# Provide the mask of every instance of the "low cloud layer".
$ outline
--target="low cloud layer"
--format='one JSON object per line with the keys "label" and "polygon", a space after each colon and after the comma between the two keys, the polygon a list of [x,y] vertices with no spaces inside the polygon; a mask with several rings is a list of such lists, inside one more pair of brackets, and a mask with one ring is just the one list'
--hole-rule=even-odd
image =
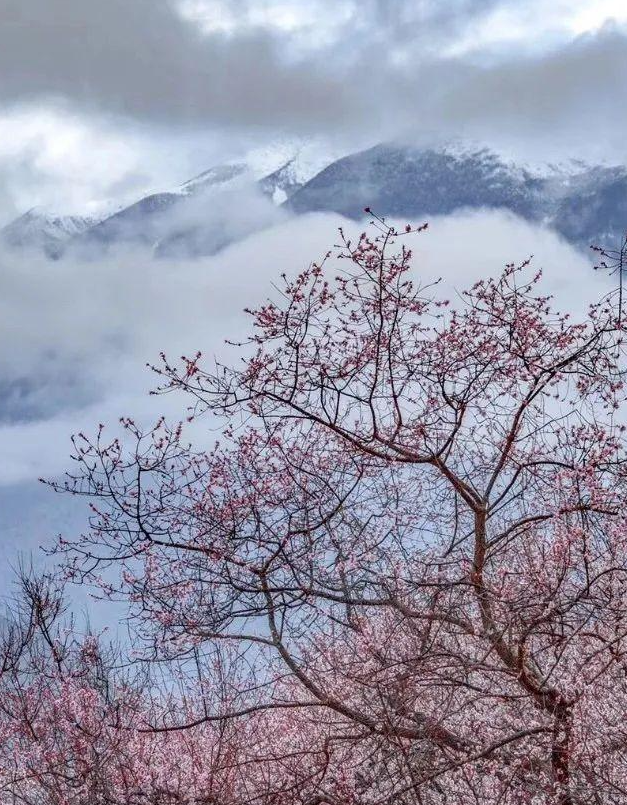
{"label": "low cloud layer", "polygon": [[[175,396],[153,398],[146,395],[157,379],[144,367],[163,350],[175,356],[201,350],[208,355],[225,352],[224,339],[243,337],[247,324],[242,308],[253,306],[272,294],[272,285],[281,272],[294,273],[325,252],[342,223],[350,230],[357,226],[332,215],[322,214],[287,220],[233,245],[215,257],[196,260],[152,260],[142,251],[123,252],[89,263],[67,259],[55,263],[6,255],[1,260],[0,299],[0,343],[15,345],[0,352],[0,375],[3,379],[0,406],[0,437],[3,447],[0,484],[11,484],[61,472],[66,468],[70,434],[80,429],[90,431],[99,421],[114,424],[122,413],[148,422],[162,412],[178,418],[186,402]],[[432,220],[429,232],[418,237],[414,245],[416,271],[424,281],[443,276],[449,289],[465,287],[479,277],[498,272],[506,262],[521,260],[534,253],[536,265],[546,267],[546,289],[557,294],[563,306],[581,311],[604,287],[586,258],[549,232],[501,212],[481,212]]]}
{"label": "low cloud layer", "polygon": [[[281,272],[295,273],[322,256],[336,239],[338,225],[355,232],[359,226],[328,213],[283,220],[212,257],[198,260],[152,260],[143,250],[120,252],[90,263],[68,259],[57,262],[0,254],[0,435],[2,454],[0,469],[0,581],[9,581],[20,558],[39,564],[46,560],[38,546],[50,546],[58,533],[75,534],[86,526],[88,513],[84,499],[56,495],[36,482],[39,477],[56,477],[70,469],[70,435],[79,431],[92,434],[101,421],[111,435],[119,431],[118,417],[125,414],[149,426],[161,413],[178,422],[188,401],[179,395],[149,396],[148,391],[157,385],[157,378],[146,367],[162,349],[174,357],[201,349],[206,356],[217,355],[228,361],[237,361],[239,351],[224,344],[226,338],[243,338],[250,326],[242,308],[256,305],[275,293],[273,286]],[[452,298],[479,277],[497,274],[505,263],[534,255],[534,265],[545,268],[544,288],[555,295],[559,306],[579,314],[607,289],[607,278],[593,271],[586,257],[548,231],[501,212],[478,212],[431,220],[429,231],[413,238],[414,272],[423,283],[443,276],[442,293]],[[196,438],[211,443],[217,437],[208,421],[200,422]],[[85,600],[73,597],[81,608]]]}

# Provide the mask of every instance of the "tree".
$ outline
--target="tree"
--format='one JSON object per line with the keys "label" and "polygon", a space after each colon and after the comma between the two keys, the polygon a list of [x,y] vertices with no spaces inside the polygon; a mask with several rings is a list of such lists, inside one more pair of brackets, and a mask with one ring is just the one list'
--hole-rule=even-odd
{"label": "tree", "polygon": [[126,676],[119,656],[92,634],[82,635],[70,622],[61,620],[64,609],[62,590],[49,579],[23,575],[14,613],[6,618],[1,644],[0,689],[0,804],[48,805],[175,805],[180,802],[231,805],[245,803],[250,778],[244,741],[253,742],[253,725],[239,724],[237,733],[226,725],[201,724],[185,732],[153,730],[152,725],[175,707],[178,714],[192,711],[203,699],[191,688],[183,698],[171,689],[150,690],[137,674]]}
{"label": "tree", "polygon": [[[216,413],[227,418],[222,441],[208,452],[186,445],[183,426],[160,422],[149,433],[125,419],[128,442],[79,436],[75,443],[79,471],[60,488],[94,498],[90,533],[61,545],[74,580],[98,582],[108,593],[127,596],[148,657],[187,668],[191,656],[202,656],[205,689],[222,695],[199,709],[193,723],[273,723],[276,736],[289,724],[294,750],[281,744],[270,760],[283,786],[296,779],[301,801],[337,803],[616,803],[627,797],[624,713],[627,706],[625,459],[622,331],[610,298],[593,305],[583,323],[554,312],[529,264],[507,266],[498,278],[482,280],[463,293],[457,310],[438,297],[438,284],[417,284],[406,244],[394,255],[392,243],[406,236],[375,218],[375,236],[343,237],[334,262],[329,258],[283,283],[279,299],[250,312],[253,327],[240,368],[206,366],[200,353],[176,366],[163,357],[161,392],[182,391],[191,399],[190,419]],[[262,741],[256,748],[258,763],[269,763]]]}

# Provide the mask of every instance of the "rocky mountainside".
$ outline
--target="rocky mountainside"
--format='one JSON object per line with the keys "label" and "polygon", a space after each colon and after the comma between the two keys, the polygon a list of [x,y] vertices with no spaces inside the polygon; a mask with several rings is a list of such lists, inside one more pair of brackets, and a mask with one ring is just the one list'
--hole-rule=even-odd
{"label": "rocky mountainside", "polygon": [[154,248],[159,242],[172,235],[177,221],[182,221],[185,217],[185,208],[193,206],[197,199],[231,185],[246,173],[246,165],[234,164],[215,167],[187,182],[175,190],[151,194],[122,209],[81,233],[73,239],[70,245],[72,249],[81,253],[98,255],[115,245],[129,244]]}
{"label": "rocky mountainside", "polygon": [[627,169],[622,166],[609,168],[603,167],[588,168],[570,179],[567,192],[562,193],[558,200],[547,223],[567,240],[585,249],[591,244],[609,246],[617,245],[627,229]]}
{"label": "rocky mountainside", "polygon": [[486,149],[458,154],[445,150],[415,149],[387,144],[383,144],[346,157],[330,165],[297,191],[287,205],[297,213],[319,210],[331,210],[351,218],[362,217],[364,206],[369,206],[379,214],[394,217],[411,217],[417,214],[444,215],[462,208],[497,207],[506,208],[524,217],[533,215],[538,202],[539,181],[529,173],[506,165],[494,154]]}

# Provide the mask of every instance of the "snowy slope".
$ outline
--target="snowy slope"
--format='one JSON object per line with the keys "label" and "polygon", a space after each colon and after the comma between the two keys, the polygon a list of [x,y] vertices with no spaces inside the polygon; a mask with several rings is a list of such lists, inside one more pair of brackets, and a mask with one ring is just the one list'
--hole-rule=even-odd
{"label": "snowy slope", "polygon": [[159,256],[196,256],[212,253],[231,242],[276,221],[276,213],[262,203],[264,197],[279,205],[289,198],[322,168],[334,159],[336,154],[315,140],[282,140],[269,147],[254,149],[247,153],[244,160],[236,160],[215,166],[178,186],[163,192],[152,194],[117,212],[73,239],[72,246],[86,256],[124,243],[150,248]]}
{"label": "snowy slope", "polygon": [[421,148],[385,143],[334,162],[295,192],[285,204],[294,212],[300,214],[316,210],[333,211],[352,218],[362,218],[364,207],[369,206],[380,215],[396,216],[414,221],[436,215],[447,215],[463,209],[506,209],[526,219],[552,228],[573,244],[587,250],[591,244],[613,244],[627,227],[627,168],[623,166],[592,166],[575,161],[554,165],[516,164],[488,149],[446,145],[440,148]]}
{"label": "snowy slope", "polygon": [[344,154],[317,139],[302,139],[290,138],[277,141],[271,145],[249,151],[241,160],[237,160],[213,167],[176,188],[170,192],[187,195],[203,191],[210,187],[224,187],[238,180],[246,180],[258,183],[263,192],[270,196],[277,203],[282,203],[292,193],[312,178],[324,168]]}
{"label": "snowy slope", "polygon": [[61,215],[39,208],[33,208],[0,230],[0,240],[4,246],[13,249],[34,249],[41,250],[50,257],[55,257],[59,256],[67,242],[97,223],[97,219],[92,217],[72,215]]}
{"label": "snowy slope", "polygon": [[313,139],[284,139],[268,147],[251,150],[242,157],[211,168],[179,186],[146,196],[96,222],[86,217],[54,215],[37,209],[29,211],[0,232],[2,242],[14,248],[36,248],[56,257],[66,249],[91,257],[118,245],[138,245],[158,256],[191,257],[209,254],[279,220],[279,215],[327,211],[358,219],[367,205],[381,215],[395,216],[415,221],[464,209],[504,209],[551,228],[576,245],[586,249],[591,243],[607,245],[618,239],[627,225],[627,170],[624,166],[590,165],[575,161],[547,165],[522,163],[477,144],[455,141],[419,147],[387,142],[356,153],[342,155],[326,143]]}

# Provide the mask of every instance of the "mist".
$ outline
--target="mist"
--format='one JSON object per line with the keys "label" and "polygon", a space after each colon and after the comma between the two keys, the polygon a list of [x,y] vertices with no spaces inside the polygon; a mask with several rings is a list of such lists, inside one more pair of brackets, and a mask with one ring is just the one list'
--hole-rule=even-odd
{"label": "mist", "polygon": [[[244,220],[266,225],[212,256],[197,258],[155,258],[153,249],[124,245],[104,255],[96,249],[88,257],[70,254],[55,262],[36,254],[0,253],[0,445],[0,517],[2,580],[9,584],[20,561],[43,567],[54,561],[45,554],[59,534],[76,535],[87,528],[89,512],[85,499],[56,494],[37,479],[56,479],[72,469],[70,436],[78,432],[92,435],[100,422],[110,435],[122,435],[119,418],[126,415],[148,428],[162,415],[176,422],[185,417],[187,401],[181,394],[149,395],[160,379],[145,365],[157,362],[161,350],[173,359],[202,350],[205,360],[238,361],[242,350],[225,344],[225,340],[244,340],[251,330],[244,307],[254,307],[275,296],[280,274],[294,275],[321,257],[338,241],[338,226],[354,238],[366,225],[324,212],[293,217],[275,211],[273,219],[258,216],[260,200],[255,196],[250,205],[232,209],[231,227],[237,229]],[[411,236],[414,278],[424,285],[442,277],[437,293],[460,305],[459,293],[478,279],[498,274],[506,263],[522,261],[533,255],[533,267],[544,269],[543,289],[555,296],[555,306],[583,317],[589,304],[608,291],[608,278],[593,271],[588,255],[576,250],[552,232],[505,212],[473,211],[429,220],[428,231]],[[203,418],[194,427],[193,440],[198,448],[219,438],[219,424]],[[73,591],[72,603],[87,608],[97,624],[106,620],[108,609],[93,611],[86,591]],[[190,225],[194,218],[176,222]]]}
{"label": "mist", "polygon": [[[235,349],[225,346],[225,339],[243,339],[249,330],[244,307],[255,306],[274,294],[273,284],[281,273],[294,274],[322,256],[337,239],[338,226],[357,235],[364,225],[329,214],[311,214],[279,221],[212,256],[195,259],[155,258],[148,249],[126,248],[86,263],[70,255],[61,261],[6,253],[0,256],[0,373],[3,389],[0,406],[0,436],[3,446],[0,485],[14,484],[60,473],[67,467],[68,439],[77,429],[89,431],[100,422],[114,424],[122,414],[147,423],[161,414],[183,416],[184,401],[174,395],[150,397],[147,392],[157,384],[157,377],[146,368],[163,351],[174,358],[201,350],[207,356],[236,360]],[[593,271],[589,259],[547,230],[505,213],[481,211],[430,220],[428,232],[413,236],[414,270],[423,283],[443,277],[443,293],[453,294],[487,275],[495,275],[507,262],[519,262],[533,255],[534,266],[543,267],[545,286],[559,306],[579,314],[604,291],[607,280]]]}

